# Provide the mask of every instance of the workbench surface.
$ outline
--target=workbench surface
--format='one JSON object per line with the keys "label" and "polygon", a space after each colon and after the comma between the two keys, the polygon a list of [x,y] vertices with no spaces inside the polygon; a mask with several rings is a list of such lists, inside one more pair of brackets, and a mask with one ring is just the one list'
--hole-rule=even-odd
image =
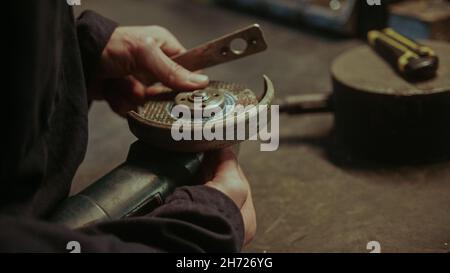
{"label": "workbench surface", "polygon": [[[258,228],[256,239],[244,250],[252,252],[368,252],[366,246],[369,241],[379,241],[383,252],[450,252],[450,161],[424,165],[395,167],[361,163],[345,155],[337,158],[329,156],[338,149],[329,135],[333,127],[333,114],[315,114],[280,118],[280,148],[274,152],[260,152],[258,142],[247,142],[241,146],[240,161],[251,183],[257,212]],[[92,9],[125,25],[138,25],[157,24],[168,28],[188,48],[192,47],[252,23],[259,23],[264,31],[270,49],[266,52],[224,65],[206,70],[212,79],[244,83],[261,95],[263,87],[262,75],[266,74],[273,80],[278,97],[309,92],[326,92],[331,90],[329,67],[335,56],[361,43],[357,40],[334,37],[311,29],[287,26],[262,18],[218,7],[185,0],[122,1],[116,0],[98,0],[94,1],[82,1],[81,9]],[[124,160],[129,146],[136,139],[129,131],[125,120],[114,115],[105,103],[95,103],[90,110],[90,136],[87,155],[75,178],[72,193],[77,192]]]}

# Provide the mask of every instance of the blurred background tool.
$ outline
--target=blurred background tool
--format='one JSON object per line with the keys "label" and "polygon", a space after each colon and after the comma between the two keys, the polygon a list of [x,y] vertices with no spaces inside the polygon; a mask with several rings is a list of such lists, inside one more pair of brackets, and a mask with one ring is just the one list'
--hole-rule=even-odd
{"label": "blurred background tool", "polygon": [[381,5],[369,5],[367,0],[201,0],[196,1],[214,3],[259,15],[270,17],[294,25],[302,24],[346,35],[357,36],[363,39],[368,31],[374,29],[381,29],[389,26],[414,39],[428,39],[450,41],[450,1],[446,0],[380,0]]}
{"label": "blurred background tool", "polygon": [[[336,58],[331,67],[331,74],[333,82],[333,91],[331,95],[321,94],[313,94],[290,96],[284,98],[279,101],[280,111],[290,114],[298,114],[328,112],[333,111],[335,118],[335,130],[338,141],[347,149],[347,154],[352,154],[357,157],[381,162],[398,163],[432,162],[436,160],[448,159],[450,155],[450,49],[449,43],[428,41],[425,45],[418,46],[416,55],[418,60],[434,57],[435,53],[429,47],[436,49],[436,53],[442,56],[442,66],[435,78],[425,81],[419,81],[411,82],[401,77],[382,59],[368,46],[361,46],[347,51]],[[399,51],[394,63],[405,54],[403,50]],[[417,73],[424,72],[419,65],[419,70],[409,76],[417,77]],[[420,53],[421,48],[424,52]]]}
{"label": "blurred background tool", "polygon": [[418,43],[400,34],[391,28],[388,28],[381,31],[373,30],[368,33],[368,42],[374,49],[381,56],[389,63],[404,77],[411,80],[421,80],[431,78],[435,75],[439,65],[439,60],[434,50],[427,46]]}
{"label": "blurred background tool", "polygon": [[382,1],[382,5],[368,5],[366,1],[354,0],[209,0],[221,5],[246,11],[275,18],[295,25],[301,23],[314,27],[331,31],[346,35],[364,37],[367,32],[372,29],[380,29],[387,26],[388,16],[388,8],[387,1]]}
{"label": "blurred background tool", "polygon": [[410,0],[406,1],[398,1],[390,6],[390,13],[389,26],[397,30],[401,33],[415,39],[428,39],[450,41],[450,1],[446,0]]}

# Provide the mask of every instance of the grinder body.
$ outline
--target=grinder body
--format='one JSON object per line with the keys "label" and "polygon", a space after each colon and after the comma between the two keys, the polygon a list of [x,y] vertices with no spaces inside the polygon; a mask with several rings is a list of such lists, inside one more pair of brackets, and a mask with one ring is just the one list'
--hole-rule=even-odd
{"label": "grinder body", "polygon": [[151,148],[140,141],[131,144],[127,160],[122,164],[81,192],[65,200],[51,216],[49,220],[73,228],[78,228],[92,223],[135,216],[144,215],[163,203],[166,197],[177,187],[192,183],[193,178],[202,163],[203,153],[181,153],[162,151],[155,148]]}

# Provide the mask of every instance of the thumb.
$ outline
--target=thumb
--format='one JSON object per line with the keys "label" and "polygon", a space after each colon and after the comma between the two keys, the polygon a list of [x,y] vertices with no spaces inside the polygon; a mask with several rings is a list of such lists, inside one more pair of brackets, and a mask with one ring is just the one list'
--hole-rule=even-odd
{"label": "thumb", "polygon": [[222,150],[216,151],[215,156],[217,158],[212,160],[214,165],[216,165],[214,169],[214,176],[212,180],[206,183],[206,185],[214,188],[222,192],[233,200],[237,207],[241,209],[246,200],[248,196],[248,188],[249,188],[247,179],[239,172],[239,166],[237,160],[233,151],[229,147]]}

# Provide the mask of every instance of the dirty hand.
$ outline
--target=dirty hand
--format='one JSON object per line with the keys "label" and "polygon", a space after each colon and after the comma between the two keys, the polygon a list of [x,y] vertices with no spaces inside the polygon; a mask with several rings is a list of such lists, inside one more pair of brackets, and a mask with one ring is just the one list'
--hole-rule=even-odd
{"label": "dirty hand", "polygon": [[211,173],[208,175],[210,178],[206,185],[220,191],[229,197],[237,206],[240,210],[242,215],[245,229],[244,245],[248,244],[253,238],[256,232],[256,216],[249,183],[238,163],[235,154],[231,148],[227,148],[222,150],[214,152],[208,155],[209,158],[205,161],[208,165],[203,171],[207,170]]}
{"label": "dirty hand", "polygon": [[89,89],[88,94],[90,99],[106,99],[113,110],[122,115],[130,110],[134,110],[140,105],[144,104],[150,96],[157,94],[165,87],[155,83],[159,82],[168,87],[183,90],[191,90],[203,88],[208,84],[208,77],[204,75],[193,73],[185,69],[171,60],[171,57],[184,52],[184,48],[174,36],[167,29],[157,26],[138,26],[134,27],[118,27],[114,32],[102,53],[98,77]]}

